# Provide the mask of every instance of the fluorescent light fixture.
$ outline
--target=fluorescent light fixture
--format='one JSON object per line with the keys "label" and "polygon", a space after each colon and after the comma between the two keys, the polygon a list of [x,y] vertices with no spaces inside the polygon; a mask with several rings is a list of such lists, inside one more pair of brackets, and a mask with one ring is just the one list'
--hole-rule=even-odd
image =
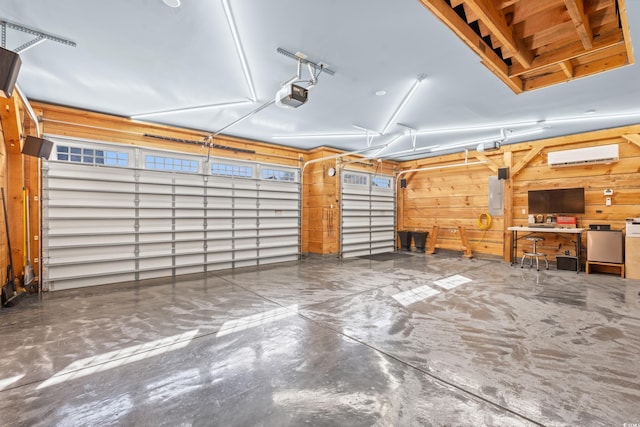
{"label": "fluorescent light fixture", "polygon": [[251,94],[251,100],[256,103],[257,97],[244,51],[238,33],[236,23],[229,4],[229,0],[222,0],[222,2],[226,18],[231,31],[235,46],[241,63],[245,78]]}
{"label": "fluorescent light fixture", "polygon": [[387,149],[394,143],[402,138],[406,134],[399,134],[392,139],[387,143],[385,144],[383,148],[379,150],[370,157],[375,158],[376,158],[383,152]]}
{"label": "fluorescent light fixture", "polygon": [[492,142],[500,139],[500,136],[494,136],[496,137],[491,137],[479,139],[464,141],[457,143],[436,146],[432,146],[430,151],[435,152],[448,150],[458,148],[462,148],[483,143],[488,142]]}
{"label": "fluorescent light fixture", "polygon": [[380,157],[385,158],[398,155],[406,154],[408,155],[417,154],[423,151],[429,150],[433,150],[435,148],[440,146],[438,145],[434,145],[432,146],[428,146],[416,148],[407,149],[390,153]]}
{"label": "fluorescent light fixture", "polygon": [[502,129],[521,127],[528,126],[533,126],[538,125],[541,121],[535,121],[527,121],[511,123],[506,123],[492,124],[476,126],[467,127],[451,128],[446,128],[423,130],[416,130],[415,132],[420,135],[427,134],[451,133],[462,132]]}
{"label": "fluorescent light fixture", "polygon": [[558,123],[575,122],[602,120],[622,119],[629,118],[636,118],[640,116],[640,112],[631,112],[627,113],[623,113],[604,115],[584,115],[581,117],[555,118],[551,118],[545,119],[542,121],[546,124]]}
{"label": "fluorescent light fixture", "polygon": [[[375,136],[382,135],[375,131],[362,127],[353,124],[353,128],[360,130],[366,133],[338,133],[316,134],[283,135],[278,135],[270,137],[273,139],[280,140],[314,139],[330,139],[349,138],[368,137],[372,139]],[[371,141],[368,141],[369,146]]]}
{"label": "fluorescent light fixture", "polygon": [[400,113],[405,107],[408,102],[414,94],[424,78],[420,76],[413,85],[409,91],[403,99],[381,132],[384,136],[389,129],[392,124],[393,124]]}
{"label": "fluorescent light fixture", "polygon": [[203,105],[199,106],[179,108],[145,113],[136,114],[129,117],[132,119],[137,119],[161,115],[201,110],[214,108],[218,108],[250,104],[253,102],[249,100],[242,100],[240,101],[234,101],[218,103]]}
{"label": "fluorescent light fixture", "polygon": [[498,129],[509,129],[532,126],[537,126],[544,129],[550,128],[550,124],[556,123],[577,122],[599,120],[633,118],[640,116],[640,112],[623,113],[606,115],[584,115],[579,117],[551,118],[508,123],[496,123],[484,125],[465,127],[456,127],[420,130],[415,131],[418,134],[433,134],[450,133]]}
{"label": "fluorescent light fixture", "polygon": [[284,140],[299,139],[321,139],[344,138],[353,138],[366,136],[361,133],[345,133],[343,134],[316,134],[296,135],[292,135],[272,136],[272,139]]}
{"label": "fluorescent light fixture", "polygon": [[506,134],[505,140],[507,140],[514,137],[518,137],[535,134],[544,132],[545,130],[549,128],[549,126],[544,127],[540,127],[528,130],[524,130],[519,132],[515,132],[511,130],[509,130]]}
{"label": "fluorescent light fixture", "polygon": [[538,127],[538,128],[518,132],[514,132],[510,130],[506,132],[501,131],[501,134],[496,136],[473,140],[458,142],[460,143],[455,143],[431,147],[431,151],[434,152],[443,151],[458,148],[462,148],[474,145],[480,145],[493,142],[503,142],[511,138],[544,132],[543,128]]}
{"label": "fluorescent light fixture", "polygon": [[367,134],[380,135],[380,133],[376,131],[370,129],[357,125],[352,125],[353,128],[363,131]]}

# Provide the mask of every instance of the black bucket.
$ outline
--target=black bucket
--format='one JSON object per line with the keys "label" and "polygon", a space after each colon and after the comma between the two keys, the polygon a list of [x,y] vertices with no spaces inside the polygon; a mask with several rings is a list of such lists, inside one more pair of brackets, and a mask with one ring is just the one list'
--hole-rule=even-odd
{"label": "black bucket", "polygon": [[425,252],[427,236],[428,236],[428,232],[413,232],[412,234],[414,242],[416,249],[416,251],[421,252]]}
{"label": "black bucket", "polygon": [[410,231],[398,231],[398,237],[399,235],[401,249],[408,251],[410,250],[412,234]]}

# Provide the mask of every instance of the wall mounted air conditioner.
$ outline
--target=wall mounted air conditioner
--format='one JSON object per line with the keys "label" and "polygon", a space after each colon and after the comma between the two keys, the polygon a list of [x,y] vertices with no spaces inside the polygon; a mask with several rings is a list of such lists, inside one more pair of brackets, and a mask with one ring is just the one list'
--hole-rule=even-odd
{"label": "wall mounted air conditioner", "polygon": [[607,164],[615,162],[619,160],[619,149],[618,144],[610,144],[612,145],[597,146],[577,149],[558,151],[548,153],[548,165],[550,168],[555,167],[563,167],[596,164]]}

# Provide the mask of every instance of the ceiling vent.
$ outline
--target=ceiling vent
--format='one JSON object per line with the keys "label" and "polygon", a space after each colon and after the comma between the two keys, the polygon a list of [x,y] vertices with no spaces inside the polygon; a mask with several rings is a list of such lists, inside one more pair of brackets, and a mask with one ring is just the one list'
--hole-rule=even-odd
{"label": "ceiling vent", "polygon": [[585,148],[550,152],[548,154],[548,165],[550,168],[557,167],[564,167],[597,164],[609,164],[619,160],[619,151],[618,144],[613,144],[609,145],[589,147]]}

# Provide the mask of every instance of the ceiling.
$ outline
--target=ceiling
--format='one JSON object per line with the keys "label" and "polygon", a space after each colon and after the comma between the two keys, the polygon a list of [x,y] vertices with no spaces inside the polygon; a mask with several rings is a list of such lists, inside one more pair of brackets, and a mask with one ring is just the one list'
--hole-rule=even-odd
{"label": "ceiling", "polygon": [[[180,7],[169,7],[161,0],[60,1],[42,0],[3,0],[0,4],[0,19],[74,42],[75,47],[47,39],[22,50],[35,36],[7,27],[6,49],[21,49],[22,66],[18,80],[19,89],[30,99],[172,125],[306,149],[328,146],[378,157],[405,160],[456,152],[498,140],[507,144],[640,123],[640,68],[635,64],[518,94],[487,67],[473,50],[418,0],[315,0],[182,0]],[[292,109],[284,109],[272,103],[283,83],[298,74],[298,61],[278,52],[278,48],[305,54],[308,61],[328,67],[335,75],[321,71],[305,105]],[[640,0],[625,0],[631,41],[640,41]],[[312,80],[307,64],[303,64],[300,80]],[[241,47],[241,55],[233,36],[234,29]],[[603,0],[585,0],[585,6]]]}

